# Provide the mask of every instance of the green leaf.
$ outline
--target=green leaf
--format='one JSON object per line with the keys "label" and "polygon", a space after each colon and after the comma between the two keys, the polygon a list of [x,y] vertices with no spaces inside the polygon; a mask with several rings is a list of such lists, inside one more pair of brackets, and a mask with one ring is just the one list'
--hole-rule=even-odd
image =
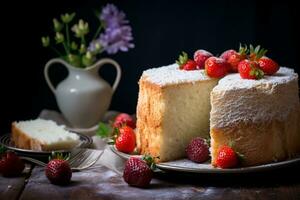
{"label": "green leaf", "polygon": [[96,135],[101,137],[102,138],[108,137],[110,136],[112,132],[112,128],[106,124],[102,122],[100,122],[98,126],[98,131],[97,129]]}
{"label": "green leaf", "polygon": [[0,155],[3,153],[5,153],[7,149],[5,146],[1,145],[0,146]]}

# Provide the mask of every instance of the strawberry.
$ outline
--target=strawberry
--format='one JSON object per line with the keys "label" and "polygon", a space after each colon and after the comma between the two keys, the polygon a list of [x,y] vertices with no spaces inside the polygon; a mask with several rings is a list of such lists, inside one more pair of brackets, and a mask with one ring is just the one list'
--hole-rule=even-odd
{"label": "strawberry", "polygon": [[265,57],[260,58],[258,61],[259,67],[262,69],[264,73],[268,75],[272,75],[276,73],[279,69],[279,65],[276,62],[269,58],[264,56]]}
{"label": "strawberry", "polygon": [[198,163],[204,162],[209,159],[209,148],[205,140],[199,137],[195,137],[197,138],[192,139],[185,150],[187,157],[191,160]]}
{"label": "strawberry", "polygon": [[254,48],[250,43],[250,48],[249,46],[250,52],[249,59],[252,61],[257,61],[264,56],[267,52],[267,50],[260,47],[260,45],[259,45]]}
{"label": "strawberry", "polygon": [[141,158],[135,157],[131,157],[126,161],[124,170],[123,175],[124,181],[130,185],[132,186],[139,187],[147,187],[150,183],[153,176],[153,173],[152,168],[155,166],[153,158],[149,156],[144,156]]}
{"label": "strawberry", "polygon": [[213,56],[214,55],[209,52],[205,50],[201,49],[199,50],[197,50],[194,54],[194,60],[197,64],[197,66],[198,68],[196,69],[204,69],[205,62],[208,58]]}
{"label": "strawberry", "polygon": [[225,76],[228,72],[228,64],[224,59],[215,57],[211,57],[207,59],[205,63],[205,70],[208,76],[212,77],[213,78],[221,78]]}
{"label": "strawberry", "polygon": [[20,175],[23,171],[25,167],[24,163],[15,153],[11,151],[7,151],[7,152],[2,153],[0,157],[0,173],[4,176],[9,177],[16,176]]}
{"label": "strawberry", "polygon": [[233,72],[238,72],[238,66],[239,62],[240,62],[245,59],[246,59],[248,50],[247,46],[244,47],[240,45],[239,52],[232,52],[228,57],[226,61],[229,63],[230,67],[230,71]]}
{"label": "strawberry", "polygon": [[122,152],[127,153],[131,153],[134,151],[136,143],[136,139],[135,134],[132,128],[128,126],[124,126],[120,128],[119,129],[118,131],[119,133],[116,139],[115,144],[117,149]]}
{"label": "strawberry", "polygon": [[129,115],[126,113],[121,113],[117,115],[114,121],[113,126],[115,128],[119,128],[124,125],[125,125],[129,126],[134,129],[136,126],[134,119]]}
{"label": "strawberry", "polygon": [[251,61],[246,59],[242,61],[241,61],[238,66],[238,70],[240,74],[241,78],[246,79],[259,79],[263,78],[264,74],[264,73],[259,67],[258,63],[254,61]]}
{"label": "strawberry", "polygon": [[238,156],[234,150],[231,147],[227,146],[223,146],[219,148],[216,163],[216,165],[221,168],[232,168],[237,166],[238,162]]}
{"label": "strawberry", "polygon": [[193,60],[189,59],[187,54],[186,52],[182,52],[182,55],[179,56],[178,61],[175,62],[179,65],[179,67],[180,69],[185,70],[197,70],[198,68],[197,63]]}
{"label": "strawberry", "polygon": [[70,167],[68,162],[60,155],[58,155],[57,158],[50,160],[45,168],[45,172],[46,176],[52,184],[61,185],[65,185],[69,183],[71,179],[72,175],[72,171]]}
{"label": "strawberry", "polygon": [[231,49],[229,50],[227,50],[221,54],[220,58],[221,58],[227,61],[230,56],[238,52],[234,51],[236,50]]}

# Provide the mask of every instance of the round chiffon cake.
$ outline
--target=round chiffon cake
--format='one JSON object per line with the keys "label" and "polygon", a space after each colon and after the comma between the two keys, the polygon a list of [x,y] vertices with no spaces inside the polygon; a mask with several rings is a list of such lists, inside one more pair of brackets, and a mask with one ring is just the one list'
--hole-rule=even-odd
{"label": "round chiffon cake", "polygon": [[300,151],[300,115],[298,75],[291,69],[282,66],[277,73],[259,80],[242,79],[239,74],[230,74],[221,79],[213,79],[208,77],[203,70],[188,71],[180,70],[176,63],[168,66],[146,70],[139,81],[139,93],[137,109],[137,147],[141,154],[149,154],[155,157],[160,156],[158,162],[162,162],[179,159],[185,156],[185,148],[192,138],[199,136],[203,138],[211,138],[211,149],[212,165],[215,165],[218,148],[224,145],[230,145],[243,156],[241,165],[246,166],[262,164],[286,159],[297,155]]}

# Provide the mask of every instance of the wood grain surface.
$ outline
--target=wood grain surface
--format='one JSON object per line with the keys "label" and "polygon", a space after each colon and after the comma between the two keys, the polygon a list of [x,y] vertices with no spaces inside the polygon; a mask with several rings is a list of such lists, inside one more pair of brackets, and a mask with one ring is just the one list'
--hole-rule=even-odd
{"label": "wood grain surface", "polygon": [[88,170],[81,172],[73,173],[72,184],[63,187],[50,184],[44,174],[44,169],[40,167],[35,167],[32,172],[31,176],[25,188],[20,197],[23,200],[35,200],[46,199],[65,200],[70,199],[74,200],[91,199],[126,199],[130,200],[139,199],[145,200],[156,199],[171,199],[175,200],[180,199],[250,199],[299,199],[300,196],[299,165],[291,167],[269,172],[251,174],[229,175],[188,174],[168,173],[160,173],[153,179],[149,188],[144,189],[129,187],[118,174],[104,167],[99,167],[98,169]]}

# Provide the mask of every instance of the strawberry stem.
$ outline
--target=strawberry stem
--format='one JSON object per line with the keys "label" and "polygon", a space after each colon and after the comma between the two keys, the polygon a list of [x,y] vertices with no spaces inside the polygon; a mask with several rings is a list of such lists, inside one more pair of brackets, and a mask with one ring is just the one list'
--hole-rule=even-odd
{"label": "strawberry stem", "polygon": [[185,63],[186,65],[186,63],[188,60],[188,54],[186,52],[182,51],[182,55],[179,55],[178,61],[177,59],[176,62],[179,66],[180,68],[180,70]]}

